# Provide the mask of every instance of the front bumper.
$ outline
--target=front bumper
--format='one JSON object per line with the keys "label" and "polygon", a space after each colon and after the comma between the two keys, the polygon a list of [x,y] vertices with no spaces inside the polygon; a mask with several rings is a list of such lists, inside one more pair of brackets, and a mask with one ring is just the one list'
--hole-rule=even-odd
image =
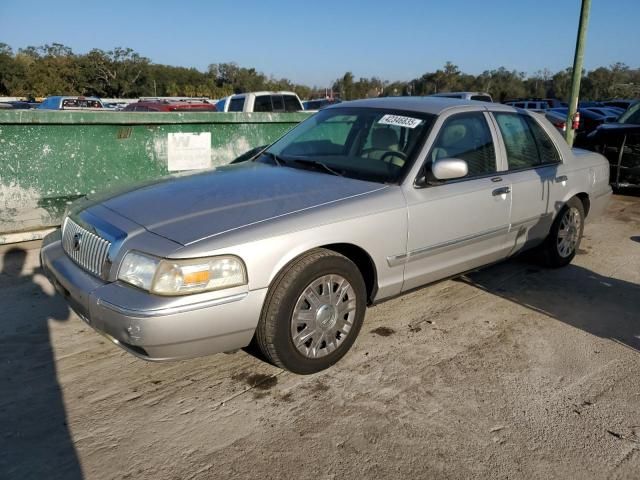
{"label": "front bumper", "polygon": [[157,361],[183,359],[238,349],[250,343],[259,319],[267,289],[248,291],[245,286],[227,290],[180,297],[165,297],[153,295],[118,282],[107,283],[82,270],[64,253],[60,240],[42,242],[41,261],[44,272],[78,315],[93,328],[130,353],[147,360]]}

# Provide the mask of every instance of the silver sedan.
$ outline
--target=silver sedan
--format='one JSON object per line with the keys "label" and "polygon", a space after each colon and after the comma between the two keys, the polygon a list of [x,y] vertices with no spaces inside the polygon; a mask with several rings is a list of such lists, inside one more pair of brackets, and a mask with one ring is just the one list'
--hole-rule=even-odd
{"label": "silver sedan", "polygon": [[72,208],[61,229],[45,240],[40,257],[47,275],[83,320],[125,350],[147,360],[173,360],[233,350],[255,343],[271,363],[304,375],[327,368],[344,356],[358,336],[367,306],[429,283],[502,260],[529,248],[538,248],[550,268],[570,264],[578,248],[585,221],[602,213],[610,196],[608,161],[596,153],[571,149],[545,118],[503,105],[444,98],[417,98],[407,97],[346,102],[325,109],[306,120],[263,151],[243,162],[147,184],[125,192],[86,199]]}

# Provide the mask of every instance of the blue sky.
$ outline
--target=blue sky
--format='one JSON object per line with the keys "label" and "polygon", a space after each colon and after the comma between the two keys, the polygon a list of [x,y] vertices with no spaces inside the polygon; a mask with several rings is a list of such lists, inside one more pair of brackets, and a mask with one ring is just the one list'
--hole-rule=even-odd
{"label": "blue sky", "polygon": [[[555,72],[572,64],[580,5],[580,0],[405,0],[367,1],[217,0],[147,1],[139,0],[96,2],[73,0],[0,0],[0,40],[16,49],[56,42],[72,47],[75,52],[84,53],[93,48],[110,49],[117,46],[131,47],[154,62],[193,67],[203,70],[211,63],[234,62],[276,76],[311,85],[326,86],[349,69],[357,77],[377,76],[389,80],[408,80],[441,67],[447,60],[457,64],[464,72],[476,74],[501,66],[531,73],[546,67]],[[640,0],[593,0],[585,60],[586,69],[621,61],[635,68],[640,67]]]}

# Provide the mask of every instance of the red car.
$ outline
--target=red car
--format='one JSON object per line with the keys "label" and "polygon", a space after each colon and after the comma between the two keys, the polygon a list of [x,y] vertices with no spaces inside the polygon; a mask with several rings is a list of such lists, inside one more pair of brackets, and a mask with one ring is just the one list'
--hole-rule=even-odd
{"label": "red car", "polygon": [[188,100],[179,100],[175,101],[169,100],[144,100],[133,103],[129,103],[122,111],[135,112],[213,112],[217,111],[216,106],[203,100],[192,101]]}

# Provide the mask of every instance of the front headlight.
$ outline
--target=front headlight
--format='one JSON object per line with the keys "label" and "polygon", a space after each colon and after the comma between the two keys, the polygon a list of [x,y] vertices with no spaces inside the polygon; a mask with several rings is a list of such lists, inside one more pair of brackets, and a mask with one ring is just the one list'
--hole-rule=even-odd
{"label": "front headlight", "polygon": [[160,259],[134,251],[130,251],[124,257],[119,269],[118,275],[118,279],[145,290],[151,290],[153,279],[157,269]]}
{"label": "front headlight", "polygon": [[119,270],[118,279],[159,295],[182,295],[229,288],[246,284],[247,280],[246,270],[243,263],[238,257],[227,255],[204,258],[180,260],[162,259],[132,251],[126,254]]}

